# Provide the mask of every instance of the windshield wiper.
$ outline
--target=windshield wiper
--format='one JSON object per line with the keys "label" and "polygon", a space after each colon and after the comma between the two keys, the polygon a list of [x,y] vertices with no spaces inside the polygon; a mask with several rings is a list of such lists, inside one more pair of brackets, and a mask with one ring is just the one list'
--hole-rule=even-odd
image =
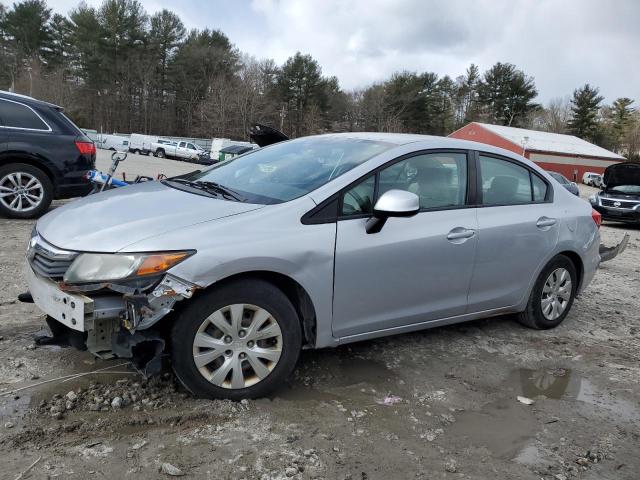
{"label": "windshield wiper", "polygon": [[215,182],[207,181],[198,181],[196,182],[203,185],[207,188],[218,192],[237,201],[243,202],[247,200],[240,195],[234,190],[230,188]]}
{"label": "windshield wiper", "polygon": [[221,195],[221,196],[242,202],[247,200],[230,188],[211,181],[199,181],[201,180],[192,181],[180,178],[168,179],[170,181],[183,184],[191,187]]}

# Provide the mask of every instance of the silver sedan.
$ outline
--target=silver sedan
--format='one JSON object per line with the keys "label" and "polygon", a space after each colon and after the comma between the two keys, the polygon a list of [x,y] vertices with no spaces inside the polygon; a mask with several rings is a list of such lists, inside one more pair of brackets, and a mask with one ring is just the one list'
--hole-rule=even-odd
{"label": "silver sedan", "polygon": [[198,396],[237,398],[262,396],[276,389],[295,368],[301,348],[320,348],[503,314],[516,314],[522,324],[539,330],[555,327],[565,319],[577,294],[592,280],[599,263],[599,216],[588,203],[574,196],[533,163],[513,153],[486,145],[454,139],[416,135],[352,133],[308,137],[279,143],[181,177],[120,188],[72,202],[40,218],[30,243],[26,270],[32,299],[46,313],[52,332],[96,354],[130,358],[149,374],[158,369],[160,353],[170,351],[173,369],[185,387]]}

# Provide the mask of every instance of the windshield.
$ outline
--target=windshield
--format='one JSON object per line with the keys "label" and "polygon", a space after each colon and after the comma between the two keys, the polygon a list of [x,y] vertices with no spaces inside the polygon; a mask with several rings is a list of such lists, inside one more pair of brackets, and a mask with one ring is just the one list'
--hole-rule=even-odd
{"label": "windshield", "polygon": [[271,204],[285,202],[306,194],[325,184],[382,152],[389,149],[395,145],[386,142],[331,136],[319,136],[302,138],[290,141],[278,143],[262,149],[255,150],[216,165],[209,169],[180,177],[191,182],[212,182],[231,189],[250,203]]}
{"label": "windshield", "polygon": [[640,185],[615,185],[617,186],[607,189],[608,192],[635,195],[640,195]]}

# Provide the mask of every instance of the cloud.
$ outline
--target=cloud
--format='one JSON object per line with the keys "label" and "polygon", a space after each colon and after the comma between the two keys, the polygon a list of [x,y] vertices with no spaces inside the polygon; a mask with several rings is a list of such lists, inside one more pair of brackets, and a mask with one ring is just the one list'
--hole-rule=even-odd
{"label": "cloud", "polygon": [[[608,102],[622,95],[640,100],[640,28],[636,25],[640,14],[640,1],[562,0],[352,0],[172,0],[140,0],[150,13],[166,7],[178,13],[188,27],[221,29],[243,51],[260,58],[273,58],[280,64],[297,51],[310,54],[319,61],[325,74],[338,76],[342,87],[349,89],[362,87],[387,78],[395,71],[432,71],[442,75],[459,76],[474,61],[483,71],[498,61],[513,63],[535,78],[540,94],[539,100],[545,102],[551,98],[571,95],[574,89],[588,82],[599,87]],[[64,13],[77,4],[72,0],[50,0],[49,5]],[[89,0],[92,5],[100,4],[99,0]]]}

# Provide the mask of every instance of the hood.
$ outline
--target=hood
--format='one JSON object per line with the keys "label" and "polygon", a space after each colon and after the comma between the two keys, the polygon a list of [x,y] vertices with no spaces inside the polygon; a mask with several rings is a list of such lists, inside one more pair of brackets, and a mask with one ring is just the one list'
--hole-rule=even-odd
{"label": "hood", "polygon": [[[99,252],[116,252],[135,242],[192,225],[259,209],[262,205],[250,204],[223,200],[182,191],[154,181],[115,189],[76,200],[52,211],[40,219],[37,224],[38,233],[48,242],[62,249]],[[188,238],[184,248],[189,248]]]}
{"label": "hood", "polygon": [[255,124],[251,129],[250,134],[250,138],[260,147],[262,147],[290,139],[285,135],[285,134],[271,127],[266,126],[261,124]]}
{"label": "hood", "polygon": [[628,162],[620,163],[609,166],[604,172],[603,181],[607,188],[613,188],[622,185],[640,185],[640,163]]}

